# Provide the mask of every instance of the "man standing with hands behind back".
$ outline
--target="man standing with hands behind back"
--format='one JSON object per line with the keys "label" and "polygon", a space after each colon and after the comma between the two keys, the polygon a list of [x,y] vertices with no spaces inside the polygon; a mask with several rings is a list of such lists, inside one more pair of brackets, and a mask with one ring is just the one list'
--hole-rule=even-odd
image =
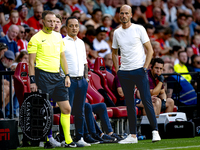
{"label": "man standing with hands behind back", "polygon": [[[134,95],[134,90],[136,84],[140,92],[143,105],[144,105],[146,113],[153,130],[152,133],[152,142],[160,141],[161,139],[158,132],[158,128],[154,110],[152,103],[146,70],[151,60],[153,54],[153,50],[149,39],[144,27],[140,25],[132,24],[130,20],[132,16],[132,12],[131,7],[127,5],[123,5],[120,10],[120,18],[122,26],[114,31],[113,41],[112,48],[112,55],[114,66],[116,71],[125,96],[128,115],[130,133],[127,138],[118,142],[118,143],[122,144],[135,143],[139,143],[136,136],[137,132],[137,119],[135,107],[135,102],[133,97]],[[118,61],[118,47],[121,51],[121,66],[119,72]],[[145,60],[145,52],[143,46],[147,49],[146,58]]]}
{"label": "man standing with hands behind back", "polygon": [[[49,93],[49,98],[51,99],[58,104],[61,110],[61,116],[60,116],[62,128],[63,128],[65,138],[65,142],[64,147],[76,147],[76,144],[72,140],[70,134],[70,116],[71,108],[69,102],[68,89],[65,87],[70,87],[71,82],[69,77],[68,70],[67,62],[65,57],[64,48],[63,42],[60,33],[54,32],[56,17],[54,13],[50,11],[44,11],[42,14],[43,29],[33,36],[28,44],[29,60],[29,71],[30,79],[31,85],[30,83],[31,92],[36,92],[38,88],[44,93]],[[65,79],[60,76],[59,72],[60,64],[66,76]],[[51,142],[46,142],[45,149],[51,147],[47,144]],[[34,63],[36,60],[36,68]]]}

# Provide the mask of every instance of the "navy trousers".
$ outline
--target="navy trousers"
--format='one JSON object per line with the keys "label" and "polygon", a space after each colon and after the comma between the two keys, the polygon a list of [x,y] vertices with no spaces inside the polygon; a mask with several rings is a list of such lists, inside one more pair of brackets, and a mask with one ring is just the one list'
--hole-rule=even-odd
{"label": "navy trousers", "polygon": [[76,139],[78,140],[82,137],[84,136],[84,124],[85,118],[84,111],[86,96],[88,84],[84,77],[83,79],[79,80],[74,79],[70,79],[71,81],[71,86],[69,88],[69,101],[72,111],[72,113],[71,114],[75,116],[74,121],[75,121],[76,135]]}
{"label": "navy trousers", "polygon": [[129,71],[125,71],[119,70],[117,73],[118,77],[124,93],[126,106],[127,106],[127,109],[129,124],[130,133],[133,134],[137,134],[137,119],[135,105],[134,97],[134,93],[135,85],[136,85],[140,92],[141,98],[148,118],[153,130],[158,130],[157,121],[155,115],[154,109],[152,103],[150,91],[148,78],[146,73],[143,68],[139,68],[139,69]]}

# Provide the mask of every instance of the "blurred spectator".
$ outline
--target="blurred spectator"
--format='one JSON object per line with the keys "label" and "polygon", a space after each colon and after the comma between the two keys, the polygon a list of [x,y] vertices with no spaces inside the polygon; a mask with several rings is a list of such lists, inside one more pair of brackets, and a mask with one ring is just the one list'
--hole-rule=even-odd
{"label": "blurred spectator", "polygon": [[106,68],[106,71],[110,72],[112,74],[113,61],[112,60],[112,53],[109,53],[104,56],[104,60]]}
{"label": "blurred spectator", "polygon": [[73,16],[77,18],[80,23],[81,21],[80,22],[81,16],[81,14],[79,10],[76,10],[72,12],[71,16]]}
{"label": "blurred spectator", "polygon": [[198,24],[199,26],[200,24],[200,9],[198,7],[193,14],[194,18],[194,22]]}
{"label": "blurred spectator", "polygon": [[3,31],[3,29],[1,25],[0,26],[0,38],[4,37],[5,35]]}
{"label": "blurred spectator", "polygon": [[19,32],[17,38],[16,36],[16,40],[18,47],[19,52],[22,51],[26,51],[27,49],[26,45],[26,41],[23,40],[25,35],[25,30],[23,26],[19,25],[18,24],[19,30]]}
{"label": "blurred spectator", "polygon": [[12,10],[14,10],[15,6],[16,8],[17,2],[16,0],[8,0],[8,1],[0,5],[0,24],[3,26],[8,23],[9,23],[9,15]]}
{"label": "blurred spectator", "polygon": [[[174,75],[167,75],[169,76],[165,76],[167,84],[167,97],[170,98],[171,98],[177,101],[179,100],[181,103],[181,105],[196,105],[197,103],[197,95],[194,89],[190,83],[184,78],[180,76]],[[164,64],[163,74],[164,73],[174,73],[174,69],[172,65],[168,63],[166,64]],[[180,106],[180,103],[177,105]],[[179,95],[179,97],[176,96]]]}
{"label": "blurred spectator", "polygon": [[161,0],[152,0],[152,4],[147,6],[146,10],[147,8],[146,13],[147,20],[148,19],[153,17],[153,9],[156,7],[160,8],[161,6]]}
{"label": "blurred spectator", "polygon": [[177,45],[173,46],[173,48],[171,52],[171,56],[174,60],[174,65],[178,64],[179,63],[178,54],[179,51],[183,50],[181,46],[175,46]]}
{"label": "blurred spectator", "polygon": [[177,20],[173,22],[170,26],[174,34],[176,34],[174,32],[179,29],[184,29],[188,24],[186,20],[186,16],[187,18],[186,14],[182,13],[180,13],[177,18]]}
{"label": "blurred spectator", "polygon": [[144,22],[141,18],[142,13],[140,7],[138,6],[133,6],[131,7],[132,9],[132,15],[131,22],[137,24],[144,24]]}
{"label": "blurred spectator", "polygon": [[58,0],[47,0],[49,1],[45,4],[44,5],[44,10],[51,10],[49,11],[56,9],[61,10],[59,9],[63,6],[59,3],[58,4]]}
{"label": "blurred spectator", "polygon": [[4,55],[5,51],[9,50],[8,49],[7,45],[4,43],[0,43],[0,60]]}
{"label": "blurred spectator", "polygon": [[34,28],[36,32],[40,31],[42,28],[42,24],[41,23],[42,19],[41,21],[42,17],[43,7],[41,6],[38,6],[34,7],[34,16],[33,16],[30,18],[29,18],[27,22],[29,26],[30,27]]}
{"label": "blurred spectator", "polygon": [[109,34],[109,38],[107,42],[110,48],[111,49],[112,49],[112,45],[113,39],[114,29],[112,29]]}
{"label": "blurred spectator", "polygon": [[60,2],[57,2],[61,4],[64,9],[64,11],[70,15],[71,15],[72,11],[70,7],[72,1],[70,0],[60,0]]}
{"label": "blurred spectator", "polygon": [[186,12],[189,12],[189,14],[192,14],[192,10],[187,8],[183,3],[183,0],[177,0],[175,5],[177,9],[180,9]]}
{"label": "blurred spectator", "polygon": [[94,3],[93,10],[97,9],[101,9],[102,13],[104,11],[103,8],[105,4],[104,5],[104,0],[94,0]]}
{"label": "blurred spectator", "polygon": [[67,35],[67,30],[65,25],[61,27],[60,32],[65,38]]}
{"label": "blurred spectator", "polygon": [[28,25],[27,24],[23,24],[25,25],[21,25],[24,27],[25,31],[25,35],[23,37],[23,41],[25,44],[26,49],[27,49],[28,43],[27,38],[30,32],[30,29]]}
{"label": "blurred spectator", "polygon": [[86,27],[88,25],[93,25],[96,30],[101,24],[102,18],[102,13],[101,9],[95,9],[92,14],[92,18],[85,23]]}
{"label": "blurred spectator", "polygon": [[172,35],[172,31],[170,27],[166,27],[168,28],[165,28],[163,39],[165,43],[166,47],[170,47],[169,43],[169,39],[170,39]]}
{"label": "blurred spectator", "polygon": [[[89,45],[86,43],[85,44],[86,54],[88,65],[89,70],[94,68],[94,66],[95,58],[90,55],[90,52],[93,50],[91,50]],[[97,54],[96,59],[98,56]]]}
{"label": "blurred spectator", "polygon": [[84,38],[83,37],[83,41],[89,45],[92,50],[94,50],[93,44],[93,40],[94,40],[96,35],[96,31],[93,26],[89,26],[91,27],[88,27]]}
{"label": "blurred spectator", "polygon": [[[184,51],[179,51],[178,54],[179,63],[175,65],[174,66],[174,71],[178,73],[188,73],[189,71],[186,65],[185,65],[187,62],[187,53]],[[182,75],[190,84],[192,78],[190,74],[186,74]]]}
{"label": "blurred spectator", "polygon": [[7,34],[7,32],[9,28],[12,24],[17,25],[19,25],[18,18],[19,20],[19,15],[18,11],[14,10],[13,9],[10,13],[10,17],[8,18],[10,18],[10,22],[7,24],[3,26],[3,30],[4,34]]}
{"label": "blurred spectator", "polygon": [[31,18],[34,14],[34,8],[32,7],[36,7],[37,3],[36,1],[38,0],[26,0],[26,3],[25,4],[28,9],[27,19]]}
{"label": "blurred spectator", "polygon": [[16,58],[14,62],[11,66],[11,70],[15,71],[16,68],[19,62],[23,62],[28,64],[29,62],[29,55],[27,51],[21,51],[17,58]]}
{"label": "blurred spectator", "polygon": [[85,36],[87,29],[84,25],[79,25],[79,30],[78,37],[81,39],[83,39]]}
{"label": "blurred spectator", "polygon": [[104,10],[102,10],[103,14],[108,14],[112,16],[116,15],[115,14],[115,8],[112,7],[112,4],[114,0],[104,0],[104,4],[102,9]]}
{"label": "blurred spectator", "polygon": [[86,14],[86,19],[87,21],[90,17],[91,19],[91,15],[93,11],[94,1],[92,0],[78,0],[78,2],[75,6],[77,7]]}
{"label": "blurred spectator", "polygon": [[170,48],[171,47],[176,46],[180,46],[185,48],[186,46],[185,42],[183,40],[184,35],[185,37],[183,30],[179,29],[175,31],[174,36],[175,37],[172,37],[169,41]]}
{"label": "blurred spectator", "polygon": [[154,33],[155,40],[159,42],[162,50],[165,49],[166,45],[165,47],[165,43],[163,39],[164,35],[165,28],[162,26],[160,25],[155,28],[156,29]]}
{"label": "blurred spectator", "polygon": [[150,41],[155,41],[154,33],[155,29],[155,27],[151,24],[145,24],[144,27],[146,29],[148,36],[150,39]]}
{"label": "blurred spectator", "polygon": [[66,13],[65,10],[61,16],[62,16],[62,25],[65,25],[67,18],[70,16],[69,13]]}
{"label": "blurred spectator", "polygon": [[196,23],[194,21],[194,17],[192,15],[188,15],[186,21],[190,29],[190,37],[194,36],[195,29],[200,30],[200,26]]}
{"label": "blurred spectator", "polygon": [[[194,4],[193,5],[195,9],[199,9],[200,7],[200,1],[198,0],[194,0]],[[193,2],[193,1],[192,0],[192,2]]]}
{"label": "blurred spectator", "polygon": [[119,15],[120,13],[120,7],[117,7],[115,14],[112,20],[112,25],[110,26],[114,29],[118,28],[120,24],[121,24]]}
{"label": "blurred spectator", "polygon": [[154,7],[153,12],[153,16],[150,18],[148,20],[150,24],[154,25],[154,27],[155,27],[162,24],[161,20],[162,22],[161,9],[158,7]]}
{"label": "blurred spectator", "polygon": [[18,49],[17,44],[14,40],[17,36],[19,32],[19,29],[17,25],[11,25],[9,28],[7,33],[5,37],[4,35],[4,37],[0,39],[0,42],[4,43],[8,46],[9,50],[11,50],[15,55],[16,57],[19,53]]}
{"label": "blurred spectator", "polygon": [[197,55],[200,55],[200,49],[199,51],[200,41],[200,35],[194,35],[192,38],[192,44],[191,42],[192,45],[193,53]]}
{"label": "blurred spectator", "polygon": [[153,58],[159,58],[161,54],[160,51],[161,53],[160,43],[156,41],[155,41],[151,42],[151,43],[154,53],[153,54]]}
{"label": "blurred spectator", "polygon": [[[9,68],[10,70],[10,68],[12,64],[15,59],[14,53],[12,51],[8,50],[6,51],[5,51],[4,55],[1,59],[0,66],[0,71],[7,71]],[[5,79],[7,79],[6,77]]]}
{"label": "blurred spectator", "polygon": [[81,11],[79,12],[83,13],[79,8],[75,6],[78,2],[78,0],[71,0],[70,7],[73,13],[75,11]]}
{"label": "blurred spectator", "polygon": [[[59,32],[60,32],[60,31],[62,24],[61,25],[62,21],[62,18],[60,14],[56,14],[56,19],[54,31]],[[64,37],[63,34],[62,37]]]}
{"label": "blurred spectator", "polygon": [[167,2],[163,4],[163,11],[164,11],[166,15],[165,18],[165,22],[169,24],[167,25],[169,25],[174,22],[177,18],[176,14],[177,12],[177,10],[175,6],[176,0],[167,0]]}
{"label": "blurred spectator", "polygon": [[29,43],[30,40],[31,38],[35,33],[36,35],[36,32],[34,28],[30,27],[30,31],[27,36],[26,39]]}
{"label": "blurred spectator", "polygon": [[185,42],[186,46],[192,45],[190,44],[191,42],[190,34],[190,30],[189,26],[187,26],[183,28],[184,35],[183,40]]}
{"label": "blurred spectator", "polygon": [[23,5],[22,5],[18,7],[19,17],[19,25],[28,24],[27,21],[28,9],[24,3]]}
{"label": "blurred spectator", "polygon": [[162,104],[161,105],[161,111],[168,112],[173,112],[174,104],[174,103],[173,99],[169,98],[167,98],[167,96],[165,92],[163,83],[164,81],[164,77],[160,74],[162,74],[164,65],[164,61],[160,58],[155,58],[152,63],[151,69],[152,70],[148,71],[148,75],[150,88],[150,92],[152,96],[158,96],[161,100]]}
{"label": "blurred spectator", "polygon": [[200,72],[200,56],[198,55],[193,55],[191,58],[192,62],[192,66],[195,72]]}
{"label": "blurred spectator", "polygon": [[105,55],[111,53],[111,50],[108,44],[105,40],[106,36],[106,34],[108,30],[106,27],[102,26],[101,26],[97,28],[96,31],[96,37],[93,42],[94,50],[97,51],[99,56],[103,58],[104,58]]}
{"label": "blurred spectator", "polygon": [[192,47],[189,46],[185,48],[185,50],[187,54],[188,59],[187,60],[187,65],[191,65],[192,64],[191,57],[194,55]]}
{"label": "blurred spectator", "polygon": [[102,25],[108,29],[108,32],[106,34],[106,40],[105,38],[106,42],[109,38],[109,33],[112,29],[111,26],[112,22],[112,18],[111,15],[107,14],[105,14],[102,19]]}
{"label": "blurred spectator", "polygon": [[160,58],[164,61],[164,64],[169,63],[173,65],[174,67],[174,62],[172,57],[168,55],[164,55]]}

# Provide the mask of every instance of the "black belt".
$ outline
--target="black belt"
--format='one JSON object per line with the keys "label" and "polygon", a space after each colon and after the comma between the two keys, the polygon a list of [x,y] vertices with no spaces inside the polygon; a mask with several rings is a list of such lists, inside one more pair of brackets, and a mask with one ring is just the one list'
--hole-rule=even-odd
{"label": "black belt", "polygon": [[79,80],[83,79],[83,76],[78,76],[80,77],[70,77],[70,78],[75,80]]}

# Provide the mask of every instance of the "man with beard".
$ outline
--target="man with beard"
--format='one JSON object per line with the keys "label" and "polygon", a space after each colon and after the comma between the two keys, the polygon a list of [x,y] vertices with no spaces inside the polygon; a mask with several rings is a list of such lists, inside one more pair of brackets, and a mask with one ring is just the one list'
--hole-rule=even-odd
{"label": "man with beard", "polygon": [[[130,19],[132,18],[132,11],[130,5],[123,5],[120,10],[120,19],[123,27],[120,27],[114,31],[113,41],[112,48],[112,55],[114,66],[116,71],[125,96],[128,114],[129,125],[130,133],[127,138],[118,142],[118,143],[123,144],[134,143],[138,143],[137,135],[137,120],[135,107],[134,94],[134,89],[136,85],[140,91],[142,101],[145,107],[145,110],[147,114],[148,118],[153,130],[152,133],[152,142],[160,141],[161,139],[158,132],[158,128],[154,110],[153,107],[149,87],[148,80],[146,72],[151,60],[153,54],[153,50],[148,36],[144,27],[136,24],[131,23]],[[119,70],[118,62],[118,48],[120,48],[121,54],[121,66]],[[145,57],[144,46],[147,52]]]}

